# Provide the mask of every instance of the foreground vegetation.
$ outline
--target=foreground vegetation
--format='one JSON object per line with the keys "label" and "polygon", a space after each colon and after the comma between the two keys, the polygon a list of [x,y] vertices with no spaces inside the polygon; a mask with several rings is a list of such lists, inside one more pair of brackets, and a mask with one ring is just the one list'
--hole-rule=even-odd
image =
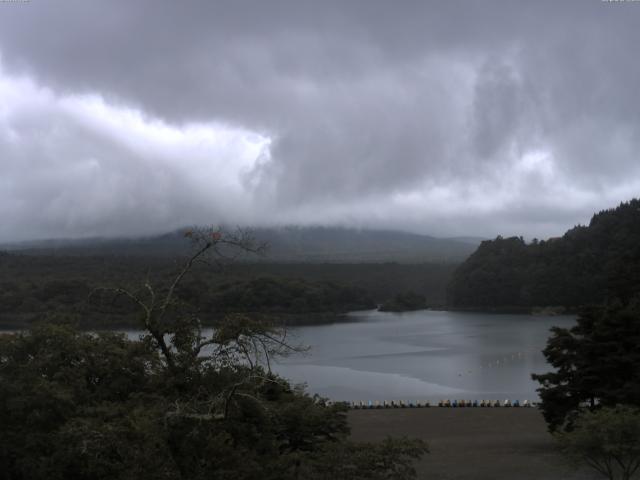
{"label": "foreground vegetation", "polygon": [[569,329],[554,328],[543,353],[554,368],[550,373],[532,375],[541,385],[538,391],[542,402],[541,408],[550,431],[556,435],[562,449],[573,461],[586,464],[609,479],[630,479],[640,467],[640,302],[635,299],[627,303],[617,300],[603,306],[583,309],[577,320],[577,325]]}
{"label": "foreground vegetation", "polygon": [[618,302],[606,306],[585,308],[578,317],[576,326],[569,329],[555,327],[543,352],[554,371],[543,374],[534,374],[532,378],[540,383],[539,394],[542,401],[542,411],[552,431],[572,428],[576,416],[587,409],[597,409],[603,407],[614,407],[619,404],[640,405],[640,302],[634,301],[626,305]]}
{"label": "foreground vegetation", "polygon": [[[394,440],[374,445],[349,442],[344,407],[337,405],[328,406],[322,399],[311,397],[258,365],[240,361],[241,351],[254,341],[268,342],[270,335],[263,327],[235,321],[220,327],[214,339],[198,339],[191,330],[180,329],[172,332],[171,363],[164,356],[150,333],[140,341],[131,341],[116,333],[87,334],[65,325],[42,325],[26,333],[0,336],[0,469],[7,480],[66,479],[184,479],[217,478],[221,479],[392,478],[412,478],[411,460],[420,456],[426,449],[420,441]],[[197,358],[198,347],[209,341],[216,354]],[[267,349],[277,346],[272,342]]]}
{"label": "foreground vegetation", "polygon": [[427,451],[421,440],[390,439],[378,444],[350,443],[344,405],[328,405],[322,398],[308,396],[302,388],[293,387],[270,371],[270,359],[298,349],[287,343],[284,331],[245,315],[229,315],[216,320],[211,336],[203,336],[201,318],[184,309],[178,290],[193,268],[194,262],[223,242],[248,250],[251,246],[213,231],[210,236],[198,236],[194,253],[167,284],[149,280],[135,289],[109,287],[100,291],[104,295],[112,295],[138,309],[138,320],[145,333],[139,340],[130,340],[118,333],[83,333],[64,323],[45,323],[20,333],[0,335],[0,469],[7,480],[94,479],[405,479],[414,478],[413,461]]}
{"label": "foreground vegetation", "polygon": [[577,416],[571,430],[562,432],[557,435],[563,453],[578,465],[585,464],[610,480],[630,480],[640,468],[640,408],[620,405],[615,407],[604,407],[594,411],[586,411]]}

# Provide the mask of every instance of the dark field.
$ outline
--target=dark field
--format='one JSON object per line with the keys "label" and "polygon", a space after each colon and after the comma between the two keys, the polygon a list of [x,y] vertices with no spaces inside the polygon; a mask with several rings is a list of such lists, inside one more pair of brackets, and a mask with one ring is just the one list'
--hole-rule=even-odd
{"label": "dark field", "polygon": [[349,412],[353,440],[362,441],[378,441],[389,435],[416,437],[428,442],[430,453],[424,456],[416,465],[419,479],[440,480],[468,479],[481,480],[588,480],[601,478],[587,470],[577,471],[568,466],[558,452],[539,411],[533,408],[422,408],[424,409],[357,410]]}

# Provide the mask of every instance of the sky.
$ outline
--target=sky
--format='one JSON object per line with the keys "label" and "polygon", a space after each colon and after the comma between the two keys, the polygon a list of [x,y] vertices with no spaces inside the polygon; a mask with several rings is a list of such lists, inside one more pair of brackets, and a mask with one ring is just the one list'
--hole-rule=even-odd
{"label": "sky", "polygon": [[402,230],[438,236],[471,236],[522,235],[528,238],[557,236],[577,224],[587,223],[593,213],[640,195],[640,1],[543,1],[235,0],[122,0],[100,1],[0,0],[0,241],[74,237],[147,235],[193,224],[282,225],[329,225]]}

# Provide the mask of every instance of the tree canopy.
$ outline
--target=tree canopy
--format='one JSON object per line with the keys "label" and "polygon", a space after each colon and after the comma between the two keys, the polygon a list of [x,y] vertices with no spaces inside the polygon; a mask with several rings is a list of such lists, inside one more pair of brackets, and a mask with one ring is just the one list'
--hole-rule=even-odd
{"label": "tree canopy", "polygon": [[586,304],[599,304],[612,297],[627,302],[640,290],[640,199],[634,199],[610,210],[606,210],[594,215],[588,226],[578,226],[566,232],[562,237],[526,243],[522,237],[503,238],[482,242],[476,251],[455,271],[448,288],[448,303],[457,307],[515,307],[560,306],[576,309]]}
{"label": "tree canopy", "polygon": [[403,292],[399,293],[392,299],[382,304],[379,309],[381,311],[391,311],[400,312],[424,309],[428,307],[425,297],[415,292],[410,291],[408,292]]}
{"label": "tree canopy", "polygon": [[635,473],[640,467],[640,410],[627,406],[617,406],[604,408],[594,412],[584,412],[577,417],[573,430],[556,434],[563,452],[578,464],[584,463],[611,480],[630,480]]}
{"label": "tree canopy", "polygon": [[538,390],[542,403],[542,410],[551,430],[562,428],[571,428],[575,417],[584,409],[592,409],[620,404],[640,405],[640,305],[635,301],[626,305],[615,302],[606,306],[585,308],[578,317],[576,326],[569,329],[554,327],[543,353],[555,371],[543,374],[534,374],[532,378],[542,385]]}

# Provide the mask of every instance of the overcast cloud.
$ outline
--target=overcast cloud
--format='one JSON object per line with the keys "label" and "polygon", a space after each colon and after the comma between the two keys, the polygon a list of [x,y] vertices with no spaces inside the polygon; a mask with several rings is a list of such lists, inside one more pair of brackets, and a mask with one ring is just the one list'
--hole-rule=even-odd
{"label": "overcast cloud", "polygon": [[565,1],[561,2],[421,1],[150,1],[33,0],[26,2],[0,2],[0,241],[35,238],[154,233],[193,223],[284,224],[329,224],[400,229],[436,235],[494,235],[556,236],[577,223],[587,222],[593,212],[640,195],[640,63],[637,59],[640,36],[640,2]]}

